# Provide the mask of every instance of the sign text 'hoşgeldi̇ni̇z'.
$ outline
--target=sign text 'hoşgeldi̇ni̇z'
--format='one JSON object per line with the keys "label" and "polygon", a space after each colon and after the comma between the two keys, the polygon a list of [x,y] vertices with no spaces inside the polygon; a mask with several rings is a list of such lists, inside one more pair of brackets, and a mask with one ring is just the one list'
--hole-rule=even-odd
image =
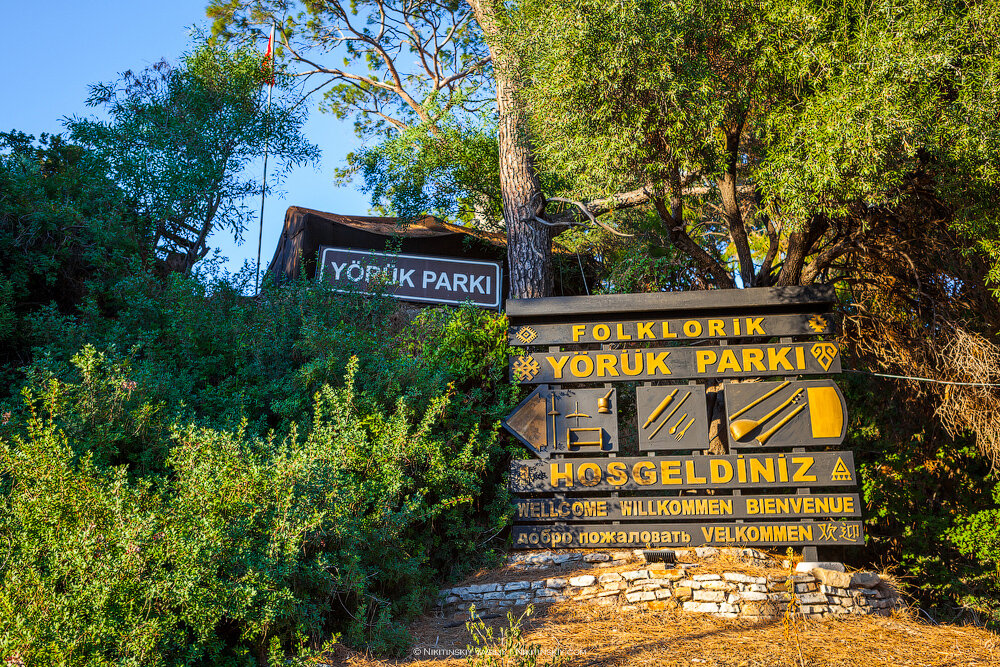
{"label": "sign text 'ho\u015fgeldi\u0307ni\u0307z'", "polygon": [[[839,345],[822,337],[833,333],[831,288],[773,288],[665,294],[616,295],[508,301],[509,344],[522,349],[510,358],[511,380],[535,386],[503,424],[536,458],[511,462],[509,487],[517,497],[512,541],[515,548],[645,547],[719,545],[794,547],[864,544],[856,470],[851,452],[808,449],[841,445],[846,435],[847,403],[833,379],[797,379],[801,376],[829,375],[841,372]],[[614,382],[638,382],[632,404],[635,414],[635,442],[619,442],[619,395]],[[726,381],[713,391],[714,400],[724,400],[725,413],[717,427],[709,420],[707,385],[738,378],[755,381]],[[707,455],[712,433],[720,433],[730,454]],[[659,454],[651,456],[617,456],[620,451]]]}

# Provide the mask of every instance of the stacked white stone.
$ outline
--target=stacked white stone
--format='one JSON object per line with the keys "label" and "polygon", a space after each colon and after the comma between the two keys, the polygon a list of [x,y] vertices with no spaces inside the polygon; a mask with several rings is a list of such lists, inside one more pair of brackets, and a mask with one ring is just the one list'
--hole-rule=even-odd
{"label": "stacked white stone", "polygon": [[688,612],[707,613],[727,618],[774,618],[789,613],[815,619],[840,614],[887,614],[903,604],[897,591],[873,572],[846,573],[817,567],[809,573],[786,576],[756,576],[735,572],[696,574],[697,564],[679,564],[676,568],[651,563],[643,569],[563,578],[474,585],[441,591],[439,602],[441,612],[448,615],[465,612],[473,603],[478,610],[568,601],[586,602],[603,605],[622,604],[623,610],[680,608]]}

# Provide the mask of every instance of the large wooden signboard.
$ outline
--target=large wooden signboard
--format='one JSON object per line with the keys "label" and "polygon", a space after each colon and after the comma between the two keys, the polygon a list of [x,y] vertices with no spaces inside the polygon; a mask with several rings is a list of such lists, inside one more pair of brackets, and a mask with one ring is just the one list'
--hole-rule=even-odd
{"label": "large wooden signboard", "polygon": [[[511,380],[536,386],[503,424],[537,458],[512,462],[508,487],[517,496],[513,543],[514,548],[645,547],[719,545],[798,547],[861,545],[864,541],[854,461],[851,452],[807,449],[842,445],[848,424],[845,399],[832,378],[797,379],[841,372],[840,346],[824,337],[833,333],[832,289],[820,287],[554,298],[508,302],[509,342],[520,349],[510,360]],[[633,450],[649,455],[620,457],[618,418],[619,390],[609,383],[636,382]],[[724,418],[711,425],[705,383],[723,382]],[[728,441],[729,454],[708,455],[710,433],[722,431]],[[745,383],[736,379],[771,379]]]}

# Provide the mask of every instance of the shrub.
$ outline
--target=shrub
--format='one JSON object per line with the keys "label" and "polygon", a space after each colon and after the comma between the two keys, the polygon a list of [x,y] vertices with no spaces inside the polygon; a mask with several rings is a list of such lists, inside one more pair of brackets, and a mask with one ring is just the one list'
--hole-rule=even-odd
{"label": "shrub", "polygon": [[857,457],[865,507],[867,542],[865,551],[853,557],[893,567],[908,592],[930,613],[944,620],[955,620],[971,612],[986,621],[998,622],[996,600],[1000,595],[1000,577],[995,573],[999,531],[996,522],[1000,483],[971,440],[950,438],[935,422],[932,414],[914,412],[905,394],[888,387],[884,382],[843,375],[840,381],[852,410],[848,444]]}
{"label": "shrub", "polygon": [[[509,521],[510,501],[501,482],[508,455],[497,439],[498,418],[512,407],[516,390],[507,385],[504,318],[468,308],[420,311],[412,320],[387,300],[337,296],[318,285],[295,284],[273,289],[257,303],[195,279],[178,278],[158,285],[134,283],[150,299],[124,304],[113,322],[85,312],[29,366],[22,399],[0,427],[0,527],[11,543],[0,566],[0,655],[18,654],[31,664],[262,664],[269,654],[306,655],[334,638],[390,655],[406,648],[405,621],[427,608],[441,580],[491,560],[490,542]],[[88,336],[104,342],[67,355],[73,341]],[[182,321],[201,305],[194,326]]]}

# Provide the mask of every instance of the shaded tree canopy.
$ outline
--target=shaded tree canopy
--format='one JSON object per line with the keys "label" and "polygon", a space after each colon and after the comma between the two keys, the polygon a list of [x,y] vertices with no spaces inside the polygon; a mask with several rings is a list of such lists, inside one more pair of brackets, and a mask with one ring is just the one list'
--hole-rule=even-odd
{"label": "shaded tree canopy", "polygon": [[535,146],[544,166],[576,181],[582,197],[609,194],[647,185],[669,243],[688,256],[707,284],[719,287],[810,283],[843,267],[846,256],[858,251],[879,223],[918,201],[943,205],[953,231],[967,237],[970,246],[996,253],[997,226],[990,211],[996,200],[1000,138],[997,128],[997,10],[990,3],[846,2],[817,4],[809,1],[580,1],[567,4],[527,0],[507,39],[521,50]]}
{"label": "shaded tree canopy", "polygon": [[277,54],[295,65],[288,73],[306,81],[309,92],[321,95],[320,109],[341,118],[353,118],[358,136],[377,140],[425,123],[436,133],[440,123],[456,117],[464,121],[492,108],[493,93],[489,52],[467,3],[435,0],[379,0],[304,2],[289,0],[213,0],[208,7],[216,38],[246,45],[266,40],[271,25],[278,27]]}

